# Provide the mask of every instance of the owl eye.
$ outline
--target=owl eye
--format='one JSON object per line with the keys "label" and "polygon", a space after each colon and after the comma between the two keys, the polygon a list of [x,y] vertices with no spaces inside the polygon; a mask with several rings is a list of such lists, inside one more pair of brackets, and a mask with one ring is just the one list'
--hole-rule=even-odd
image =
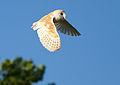
{"label": "owl eye", "polygon": [[60,13],[60,15],[63,15],[63,13]]}

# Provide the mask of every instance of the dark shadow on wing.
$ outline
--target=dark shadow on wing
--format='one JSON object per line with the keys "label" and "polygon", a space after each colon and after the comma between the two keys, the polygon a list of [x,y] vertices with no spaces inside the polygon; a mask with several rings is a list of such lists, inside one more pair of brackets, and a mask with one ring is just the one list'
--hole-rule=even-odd
{"label": "dark shadow on wing", "polygon": [[60,30],[60,32],[68,35],[75,36],[80,36],[81,34],[70,24],[65,20],[63,20],[59,22],[59,25],[58,30]]}

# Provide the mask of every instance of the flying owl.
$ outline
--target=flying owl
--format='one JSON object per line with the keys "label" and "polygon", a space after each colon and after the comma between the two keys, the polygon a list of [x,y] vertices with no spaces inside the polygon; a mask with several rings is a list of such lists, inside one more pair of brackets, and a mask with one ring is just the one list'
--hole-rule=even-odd
{"label": "flying owl", "polygon": [[45,48],[51,52],[52,52],[56,51],[60,49],[61,43],[59,35],[57,31],[60,31],[62,33],[73,36],[79,36],[80,34],[69,22],[65,20],[66,15],[64,11],[62,10],[56,10],[52,12],[42,18],[38,21],[33,23],[32,28],[34,29],[32,30],[37,30],[38,38],[39,36],[40,41]]}

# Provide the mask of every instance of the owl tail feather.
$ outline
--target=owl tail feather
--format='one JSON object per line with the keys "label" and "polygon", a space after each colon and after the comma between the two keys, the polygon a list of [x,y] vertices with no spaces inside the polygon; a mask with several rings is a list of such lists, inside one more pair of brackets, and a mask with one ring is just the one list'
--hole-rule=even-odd
{"label": "owl tail feather", "polygon": [[31,28],[34,30],[34,31],[38,29],[38,25],[37,27],[38,22],[34,22]]}

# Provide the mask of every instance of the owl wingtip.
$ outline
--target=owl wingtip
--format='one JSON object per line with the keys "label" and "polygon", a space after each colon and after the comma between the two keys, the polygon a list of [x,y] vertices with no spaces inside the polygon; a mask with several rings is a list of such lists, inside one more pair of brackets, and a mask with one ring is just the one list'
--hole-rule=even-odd
{"label": "owl wingtip", "polygon": [[78,36],[81,36],[81,33],[79,33]]}
{"label": "owl wingtip", "polygon": [[77,34],[73,35],[74,36],[81,36],[81,33],[75,33]]}

